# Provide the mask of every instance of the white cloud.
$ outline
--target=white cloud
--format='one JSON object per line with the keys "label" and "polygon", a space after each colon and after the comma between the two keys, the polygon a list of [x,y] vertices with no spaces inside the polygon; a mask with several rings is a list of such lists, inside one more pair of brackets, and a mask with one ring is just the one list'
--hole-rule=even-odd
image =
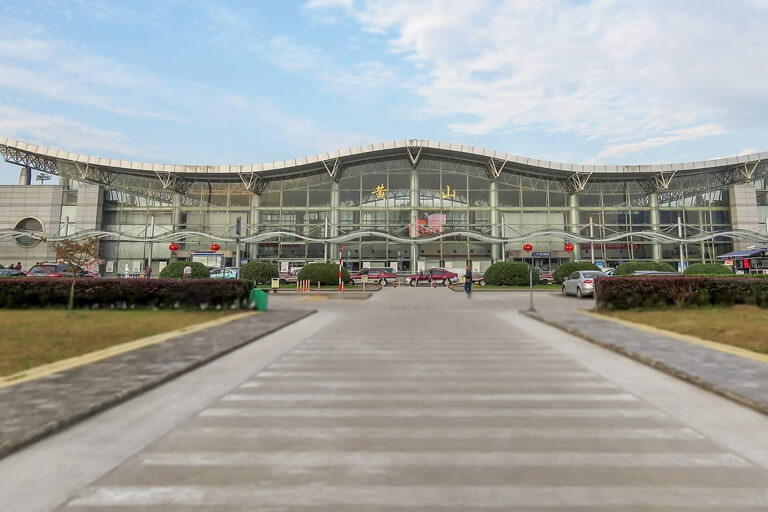
{"label": "white cloud", "polygon": [[652,0],[645,2],[586,1],[482,0],[430,0],[416,3],[409,0],[366,0],[357,3],[314,0],[306,6],[320,12],[340,6],[366,31],[386,34],[391,53],[400,55],[418,69],[407,84],[423,99],[423,115],[445,119],[455,135],[481,135],[519,129],[570,133],[588,139],[612,139],[599,158],[608,158],[684,140],[714,135],[712,126],[723,130],[763,123],[768,101],[764,85],[768,80],[768,68],[754,64],[764,60],[764,49],[768,47],[764,1],[687,3]]}
{"label": "white cloud", "polygon": [[596,160],[600,161],[629,154],[640,154],[649,149],[664,146],[675,142],[693,140],[722,134],[726,132],[720,125],[710,124],[676,130],[664,135],[650,138],[636,142],[620,144],[615,144],[607,146],[601,151]]}
{"label": "white cloud", "polygon": [[60,148],[70,151],[102,153],[115,153],[130,157],[141,153],[137,149],[126,143],[122,134],[112,131],[98,129],[88,125],[57,116],[46,115],[17,108],[0,103],[0,133],[10,137],[45,146]]}

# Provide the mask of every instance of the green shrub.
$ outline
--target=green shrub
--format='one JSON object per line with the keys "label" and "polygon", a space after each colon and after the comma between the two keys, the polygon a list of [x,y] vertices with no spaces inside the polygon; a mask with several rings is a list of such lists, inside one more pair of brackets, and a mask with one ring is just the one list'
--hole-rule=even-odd
{"label": "green shrub", "polygon": [[622,263],[614,270],[614,276],[631,276],[636,271],[647,271],[670,272],[676,272],[676,269],[667,263],[659,261],[632,261],[630,262]]}
{"label": "green shrub", "polygon": [[254,282],[256,284],[270,284],[272,278],[277,278],[279,275],[278,270],[276,266],[266,262],[252,261],[242,266],[240,270],[240,277],[243,279]]}
{"label": "green shrub", "polygon": [[[309,280],[312,284],[331,285],[338,284],[338,274],[339,266],[335,263],[311,263],[304,266],[299,272],[297,278],[300,281]],[[351,282],[350,276],[346,268],[342,268],[342,279],[345,284]]]}
{"label": "green shrub", "polygon": [[597,304],[599,309],[614,309],[619,310],[639,308],[648,308],[714,306],[728,306],[736,304],[751,304],[768,309],[768,280],[764,279],[717,276],[658,276],[656,277],[614,277],[607,279],[598,279],[596,283]]}
{"label": "green shrub", "polygon": [[[489,285],[506,286],[521,286],[529,284],[529,273],[530,265],[525,262],[499,262],[492,264],[484,273],[484,282]],[[533,280],[538,281],[538,275],[535,275]]]}
{"label": "green shrub", "polygon": [[203,264],[198,262],[176,261],[168,264],[160,273],[159,277],[168,279],[173,278],[179,279],[183,278],[183,270],[187,265],[191,266],[192,272],[192,278],[206,278],[211,277],[208,268]]}
{"label": "green shrub", "polygon": [[[132,279],[78,278],[75,284],[75,307],[84,308],[181,308],[226,308],[242,305],[247,298],[251,287],[246,281],[230,279],[223,280],[203,279],[182,281],[178,279]],[[19,278],[17,279],[0,279],[0,307],[13,309],[26,308],[67,307],[72,280],[65,278]]]}
{"label": "green shrub", "polygon": [[717,263],[696,263],[688,266],[683,273],[686,275],[733,275],[732,267]]}
{"label": "green shrub", "polygon": [[601,269],[594,264],[587,262],[569,262],[559,266],[554,272],[553,276],[555,283],[560,284],[572,273],[576,271],[601,271]]}

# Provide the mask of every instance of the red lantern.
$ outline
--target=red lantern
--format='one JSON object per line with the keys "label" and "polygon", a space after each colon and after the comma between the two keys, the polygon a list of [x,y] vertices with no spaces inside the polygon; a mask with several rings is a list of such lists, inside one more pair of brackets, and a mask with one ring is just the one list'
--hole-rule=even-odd
{"label": "red lantern", "polygon": [[169,246],[169,248],[172,252],[176,252],[179,248],[179,245],[175,243],[171,243]]}
{"label": "red lantern", "polygon": [[214,251],[215,252],[220,250],[220,245],[216,243],[212,243],[210,247],[212,251]]}
{"label": "red lantern", "polygon": [[564,250],[567,252],[573,252],[574,248],[574,245],[570,243],[566,243],[564,246]]}
{"label": "red lantern", "polygon": [[534,247],[530,244],[524,244],[523,246],[523,250],[526,252],[531,252],[533,248]]}

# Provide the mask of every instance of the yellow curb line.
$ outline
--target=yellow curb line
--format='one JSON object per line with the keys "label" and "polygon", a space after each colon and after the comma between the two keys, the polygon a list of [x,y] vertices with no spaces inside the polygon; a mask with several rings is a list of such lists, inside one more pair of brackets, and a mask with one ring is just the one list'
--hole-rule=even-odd
{"label": "yellow curb line", "polygon": [[583,314],[641,330],[649,333],[662,335],[693,344],[706,347],[718,351],[735,355],[759,362],[768,364],[768,355],[758,353],[744,349],[712,341],[706,340],[693,336],[679,333],[646,325],[587,311],[579,311]]}
{"label": "yellow curb line", "polygon": [[245,312],[218,319],[181,328],[176,330],[158,334],[112,346],[104,349],[65,359],[37,367],[0,378],[0,388],[8,387],[23,382],[29,381],[91,363],[151,345],[163,342],[178,336],[195,332],[212,327],[220,325],[252,315],[256,312]]}

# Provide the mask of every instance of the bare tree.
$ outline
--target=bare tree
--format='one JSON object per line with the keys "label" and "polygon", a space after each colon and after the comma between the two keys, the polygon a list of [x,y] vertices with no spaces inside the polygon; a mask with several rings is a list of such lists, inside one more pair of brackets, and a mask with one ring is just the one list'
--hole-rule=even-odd
{"label": "bare tree", "polygon": [[68,305],[68,309],[73,309],[74,305],[74,296],[75,284],[78,274],[90,262],[98,258],[98,239],[93,237],[81,242],[73,240],[62,240],[55,245],[57,260],[69,266],[68,272],[72,272],[72,281]]}

